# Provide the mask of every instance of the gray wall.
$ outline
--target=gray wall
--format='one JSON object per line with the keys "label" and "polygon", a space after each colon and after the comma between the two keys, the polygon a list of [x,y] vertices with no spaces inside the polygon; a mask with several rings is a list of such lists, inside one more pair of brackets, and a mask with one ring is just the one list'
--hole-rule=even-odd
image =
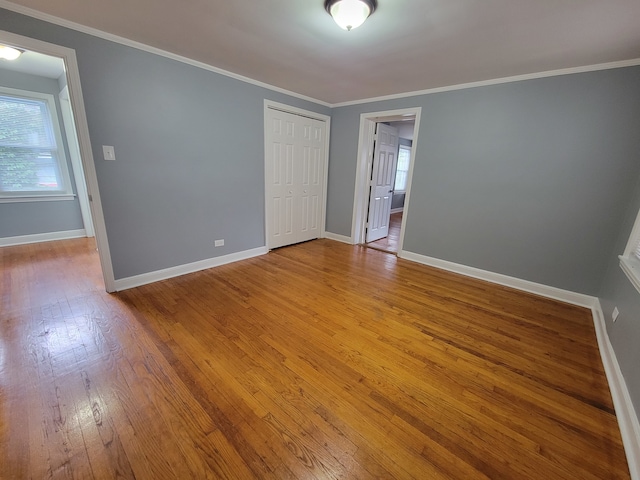
{"label": "gray wall", "polygon": [[[609,334],[636,411],[640,416],[640,378],[637,367],[640,363],[640,296],[619,267],[617,255],[622,254],[640,206],[640,67],[635,67],[527,81],[334,109],[332,113],[332,132],[327,231],[350,236],[360,113],[423,106],[409,209],[405,209],[406,223],[405,250],[600,297]],[[616,324],[610,318],[615,305],[621,312]]]}
{"label": "gray wall", "polygon": [[[350,236],[360,113],[423,106],[405,243],[406,250],[600,297],[607,317],[615,304],[621,309],[619,321],[607,327],[636,405],[640,404],[640,382],[633,368],[638,362],[640,298],[618,268],[616,255],[621,252],[640,204],[640,114],[640,67],[534,80],[340,108],[332,110],[186,65],[0,9],[0,29],[76,49],[116,279],[264,245],[263,102],[265,98],[332,115],[327,231]],[[115,145],[117,162],[101,160],[101,144]],[[225,248],[212,249],[215,238],[226,238]]]}
{"label": "gray wall", "polygon": [[392,202],[391,207],[392,211],[394,209],[402,208],[404,207],[405,199],[405,193],[394,193],[392,197]]}
{"label": "gray wall", "polygon": [[[263,102],[265,98],[329,115],[328,108],[281,94],[175,61],[0,9],[0,29],[72,48],[76,51],[115,277],[119,279],[218,256],[264,246],[264,155]],[[102,160],[102,145],[114,145],[117,161]],[[214,240],[225,238],[225,247],[214,248]]]}
{"label": "gray wall", "polygon": [[[608,334],[614,349],[638,416],[640,418],[640,377],[638,369],[640,362],[640,301],[640,295],[622,271],[619,265],[618,255],[622,254],[624,250],[640,207],[640,177],[639,177],[632,200],[627,210],[626,215],[615,246],[609,256],[609,267],[600,292],[600,298],[607,326]],[[616,305],[620,313],[615,324],[611,318],[611,314]]]}
{"label": "gray wall", "polygon": [[[17,203],[0,203],[0,238],[75,230],[84,228],[78,199],[76,196],[73,200],[29,202]],[[6,70],[0,68],[0,85],[11,88],[50,94],[54,96],[69,172],[75,194],[76,190],[63,121],[60,111],[59,90],[58,80],[52,79]]]}
{"label": "gray wall", "polygon": [[356,165],[359,117],[361,113],[419,106],[423,108],[416,154],[410,202],[407,210],[405,250],[580,293],[597,295],[640,170],[640,67],[632,67],[504,84],[333,109],[332,120],[327,231],[350,236]]}

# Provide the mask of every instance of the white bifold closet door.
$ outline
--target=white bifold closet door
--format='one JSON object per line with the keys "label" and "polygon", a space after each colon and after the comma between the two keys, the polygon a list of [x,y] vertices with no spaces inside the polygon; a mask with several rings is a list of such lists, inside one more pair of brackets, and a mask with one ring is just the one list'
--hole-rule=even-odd
{"label": "white bifold closet door", "polygon": [[268,109],[267,116],[268,123],[266,145],[266,195],[267,247],[272,249],[313,239],[320,237],[323,206],[323,196],[326,124],[322,121],[273,109]]}

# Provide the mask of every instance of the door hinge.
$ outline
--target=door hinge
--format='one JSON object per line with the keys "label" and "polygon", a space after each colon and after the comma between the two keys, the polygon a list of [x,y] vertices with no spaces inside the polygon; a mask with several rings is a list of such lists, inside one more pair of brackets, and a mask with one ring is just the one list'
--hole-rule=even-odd
{"label": "door hinge", "polygon": [[89,201],[91,202],[93,201],[92,196],[90,193],[88,196]]}

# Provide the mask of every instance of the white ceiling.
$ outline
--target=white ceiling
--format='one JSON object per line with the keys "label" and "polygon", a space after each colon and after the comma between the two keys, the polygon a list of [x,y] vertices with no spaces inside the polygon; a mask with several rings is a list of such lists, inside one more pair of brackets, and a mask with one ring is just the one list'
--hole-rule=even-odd
{"label": "white ceiling", "polygon": [[64,73],[64,63],[62,59],[34,52],[25,51],[18,59],[11,61],[0,59],[0,69],[10,70],[48,78],[57,79]]}
{"label": "white ceiling", "polygon": [[332,104],[361,99],[560,69],[640,58],[640,0],[378,0],[378,8],[363,26],[350,32],[342,31],[324,10],[322,0],[98,0],[15,0],[17,4],[155,47],[241,75]]}

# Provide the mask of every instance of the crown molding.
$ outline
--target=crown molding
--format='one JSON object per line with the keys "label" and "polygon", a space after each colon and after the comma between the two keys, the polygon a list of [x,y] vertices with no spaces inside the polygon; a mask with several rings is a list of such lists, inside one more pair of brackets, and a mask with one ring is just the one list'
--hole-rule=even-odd
{"label": "crown molding", "polygon": [[640,65],[640,58],[599,64],[568,68],[499,78],[448,86],[376,97],[343,102],[331,104],[331,108],[335,108],[390,100],[399,99],[446,92],[500,84],[517,82],[542,78],[582,73],[635,66]]}
{"label": "crown molding", "polygon": [[58,17],[5,0],[0,0],[0,7],[21,14],[40,20],[126,46],[171,59],[192,66],[222,75],[256,86],[330,108],[336,108],[390,100],[406,98],[466,89],[558,76],[635,66],[640,65],[640,58],[540,72],[440,87],[336,103],[327,102],[250,78],[198,61],[151,46]]}

